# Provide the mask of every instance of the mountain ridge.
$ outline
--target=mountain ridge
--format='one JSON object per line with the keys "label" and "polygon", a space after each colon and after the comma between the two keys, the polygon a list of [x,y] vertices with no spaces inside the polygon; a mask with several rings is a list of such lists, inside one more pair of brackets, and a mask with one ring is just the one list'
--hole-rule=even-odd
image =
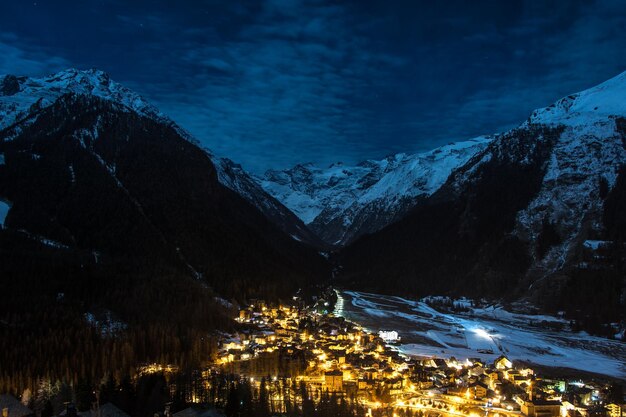
{"label": "mountain ridge", "polygon": [[322,244],[303,223],[279,202],[260,188],[242,168],[229,159],[218,156],[200,144],[193,136],[137,93],[112,80],[108,74],[98,69],[80,70],[72,68],[54,74],[38,78],[7,75],[0,77],[0,130],[22,122],[29,118],[33,113],[52,105],[63,94],[71,93],[95,96],[115,104],[125,111],[132,111],[171,127],[184,139],[207,152],[218,171],[218,177],[221,183],[239,194],[251,204],[259,209],[289,235],[300,241],[316,246]]}
{"label": "mountain ridge", "polygon": [[623,222],[614,207],[623,198],[624,168],[626,155],[626,72],[600,85],[565,97],[551,105],[535,111],[517,127],[498,136],[464,165],[453,171],[441,188],[415,206],[403,219],[340,250],[337,261],[342,267],[337,278],[346,285],[372,286],[375,291],[406,291],[420,294],[441,293],[515,299],[523,296],[551,311],[566,310],[572,319],[584,321],[598,331],[597,324],[623,320],[626,292],[624,279],[626,255],[621,227]]}
{"label": "mountain ridge", "polygon": [[258,179],[264,189],[290,209],[308,226],[330,245],[344,246],[365,234],[372,233],[401,218],[415,205],[418,199],[430,195],[442,185],[453,170],[462,165],[491,141],[490,137],[482,136],[470,140],[448,144],[430,151],[416,154],[396,154],[381,160],[367,160],[351,167],[338,162],[325,169],[316,167],[313,163],[299,164],[290,169],[281,171],[268,170],[264,176]]}
{"label": "mountain ridge", "polygon": [[[265,216],[241,196],[219,182],[219,173],[211,154],[196,145],[177,125],[130,91],[114,83],[101,71],[78,72],[71,70],[50,77],[50,86],[25,78],[17,79],[24,90],[8,89],[11,95],[0,96],[0,105],[3,112],[0,147],[3,162],[0,166],[0,196],[9,208],[3,221],[3,231],[13,236],[16,232],[59,250],[92,250],[94,263],[115,257],[155,258],[179,271],[185,271],[197,279],[207,279],[225,295],[230,297],[235,295],[230,282],[216,279],[216,271],[240,269],[241,280],[254,275],[264,276],[275,267],[286,268],[284,275],[289,276],[301,267],[293,263],[296,258],[324,261],[311,249],[304,249],[287,234],[273,230]],[[253,274],[244,263],[226,261],[238,251],[253,264],[258,261],[258,271]],[[273,267],[261,268],[264,263],[256,252],[265,252]],[[250,283],[249,291],[260,291],[260,282]],[[128,237],[120,240],[119,233],[128,228]],[[1,91],[6,92],[7,77],[3,77]],[[74,86],[68,90],[58,87],[58,83]],[[219,245],[210,231],[222,237]],[[250,253],[250,247],[266,247]],[[111,198],[103,201],[99,191]],[[248,291],[240,291],[239,295],[245,297]],[[123,93],[109,95],[109,91]],[[178,212],[182,217],[172,217]]]}

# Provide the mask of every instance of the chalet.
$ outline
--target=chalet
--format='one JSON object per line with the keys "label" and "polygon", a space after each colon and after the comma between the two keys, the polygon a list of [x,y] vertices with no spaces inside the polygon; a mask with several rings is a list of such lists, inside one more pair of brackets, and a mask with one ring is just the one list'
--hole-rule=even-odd
{"label": "chalet", "polygon": [[498,369],[500,370],[511,369],[513,365],[511,361],[507,358],[504,356],[499,356],[494,362],[494,366]]}
{"label": "chalet", "polygon": [[345,349],[343,350],[337,350],[335,353],[335,358],[336,358],[338,363],[340,364],[344,364],[346,361],[346,353]]}
{"label": "chalet", "polygon": [[339,392],[343,391],[343,372],[339,370],[332,370],[334,371],[329,371],[325,373],[324,377],[324,381],[325,389],[331,392]]}
{"label": "chalet", "polygon": [[572,403],[568,401],[562,401],[561,410],[561,417],[587,417],[587,412],[586,408],[578,407]]}
{"label": "chalet", "polygon": [[620,404],[610,403],[606,405],[607,413],[609,417],[621,417],[625,415],[626,415],[626,405],[624,404]]}
{"label": "chalet", "polygon": [[360,378],[358,381],[358,388],[359,390],[363,390],[368,388],[370,384],[369,381],[363,378]]}
{"label": "chalet", "polygon": [[481,382],[477,381],[469,385],[468,389],[471,398],[480,399],[486,398],[487,396],[488,389],[487,385]]}
{"label": "chalet", "polygon": [[485,370],[482,364],[477,364],[479,363],[475,364],[469,369],[469,373],[470,375],[479,376],[484,374]]}
{"label": "chalet", "polygon": [[386,386],[390,388],[391,389],[401,390],[403,387],[403,379],[399,377],[395,378],[393,378],[386,381]]}
{"label": "chalet", "polygon": [[559,417],[561,412],[561,402],[557,401],[551,401],[540,399],[536,399],[532,400],[526,400],[521,402],[520,405],[521,412],[528,417]]}
{"label": "chalet", "polygon": [[592,400],[592,390],[586,387],[570,387],[569,397],[571,401],[577,405],[589,405]]}
{"label": "chalet", "polygon": [[492,381],[496,381],[500,380],[500,373],[496,371],[492,370],[491,371],[487,371],[486,374],[490,379]]}
{"label": "chalet", "polygon": [[251,312],[249,310],[242,309],[239,313],[239,317],[240,321],[242,321],[249,320],[252,316]]}
{"label": "chalet", "polygon": [[447,377],[448,381],[448,384],[453,384],[456,382],[457,376],[456,371],[453,369],[448,369],[445,373]]}
{"label": "chalet", "polygon": [[484,363],[480,358],[469,358],[468,361],[474,366],[478,365],[482,367],[486,366],[485,365],[485,361]]}
{"label": "chalet", "polygon": [[359,387],[358,383],[355,381],[344,381],[343,384],[343,390],[348,397],[352,397],[356,396],[358,391]]}
{"label": "chalet", "polygon": [[448,367],[448,366],[447,362],[443,359],[439,358],[435,358],[433,361],[436,368],[441,369],[447,369]]}
{"label": "chalet", "polygon": [[525,389],[531,385],[532,381],[530,378],[522,375],[512,375],[509,379],[511,382]]}
{"label": "chalet", "polygon": [[433,381],[429,379],[424,379],[426,380],[420,380],[418,381],[418,385],[419,389],[428,389],[433,387]]}

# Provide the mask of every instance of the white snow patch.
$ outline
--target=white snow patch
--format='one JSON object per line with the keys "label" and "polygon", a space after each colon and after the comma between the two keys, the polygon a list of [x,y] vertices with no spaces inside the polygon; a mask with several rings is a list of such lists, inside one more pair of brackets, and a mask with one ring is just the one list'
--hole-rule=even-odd
{"label": "white snow patch", "polygon": [[75,183],[76,181],[76,177],[74,168],[73,164],[70,164],[68,167],[68,168],[70,175],[71,183]]}
{"label": "white snow patch", "polygon": [[38,239],[42,244],[59,249],[67,249],[70,248],[66,245],[54,240],[43,237],[37,237],[37,241]]}
{"label": "white snow patch", "polygon": [[214,300],[219,304],[226,308],[230,309],[234,308],[234,305],[232,303],[225,299],[220,297],[214,297]]}
{"label": "white snow patch", "polygon": [[594,250],[598,250],[599,248],[607,246],[611,244],[612,243],[611,241],[597,240],[586,240],[583,242],[583,246],[588,249]]}
{"label": "white snow patch", "polygon": [[97,318],[94,313],[89,312],[85,313],[84,317],[88,324],[97,329],[103,337],[113,337],[117,335],[123,331],[128,327],[126,323],[115,319],[110,311],[106,311],[102,314],[99,314]]}
{"label": "white snow patch", "polygon": [[11,207],[11,206],[8,202],[1,200],[0,201],[0,228],[4,228],[5,221]]}
{"label": "white snow patch", "polygon": [[291,238],[299,242],[303,241],[296,235],[292,234],[291,235],[290,234]]}

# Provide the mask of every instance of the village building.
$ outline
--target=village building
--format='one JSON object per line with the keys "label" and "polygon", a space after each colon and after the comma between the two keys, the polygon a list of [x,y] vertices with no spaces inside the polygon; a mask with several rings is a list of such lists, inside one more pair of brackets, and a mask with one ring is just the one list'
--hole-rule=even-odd
{"label": "village building", "polygon": [[329,371],[325,373],[324,381],[325,389],[331,392],[341,392],[343,389],[343,372],[339,370],[332,370],[334,371]]}
{"label": "village building", "polygon": [[34,417],[34,412],[27,407],[22,404],[21,402],[11,395],[7,394],[2,394],[0,397],[0,409],[2,417]]}
{"label": "village building", "polygon": [[552,401],[540,399],[535,399],[533,400],[525,400],[521,401],[520,405],[520,409],[523,414],[528,417],[559,417],[561,412],[561,403],[558,401]]}

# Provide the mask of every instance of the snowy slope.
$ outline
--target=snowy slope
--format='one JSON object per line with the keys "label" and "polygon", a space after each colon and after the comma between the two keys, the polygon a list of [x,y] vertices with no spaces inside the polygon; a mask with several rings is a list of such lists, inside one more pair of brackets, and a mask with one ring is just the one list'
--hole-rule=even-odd
{"label": "snowy slope", "polygon": [[610,332],[606,327],[600,332],[597,324],[623,321],[624,301],[623,260],[626,255],[624,219],[624,204],[626,192],[626,119],[626,72],[593,88],[564,98],[545,108],[535,110],[528,119],[515,128],[500,134],[466,163],[453,171],[441,188],[397,222],[342,249],[336,259],[342,267],[335,277],[344,286],[380,292],[398,292],[419,294],[447,294],[492,297],[522,297],[549,311],[562,310],[591,332],[603,334]]}
{"label": "snowy slope", "polygon": [[[521,143],[526,150],[544,146],[549,152],[538,168],[543,171],[539,190],[527,205],[517,212],[513,234],[528,244],[533,261],[527,275],[531,288],[534,282],[574,264],[585,241],[601,238],[605,231],[602,219],[605,197],[615,185],[620,168],[626,161],[626,71],[597,86],[578,93],[569,95],[544,108],[534,110],[529,118],[517,128],[503,134],[493,141],[478,158],[469,162],[450,184],[454,190],[466,190],[482,180],[480,170],[495,159],[508,159],[508,164],[526,165],[531,163],[527,153],[519,151]],[[537,254],[538,241],[545,224],[553,225],[560,240],[548,249],[547,254]],[[532,133],[547,129],[561,130],[554,140]]]}
{"label": "snowy slope", "polygon": [[291,169],[283,171],[268,170],[260,182],[263,188],[289,208],[329,244],[343,245],[363,234],[373,232],[398,219],[415,204],[416,198],[431,195],[443,184],[454,169],[464,164],[473,156],[487,146],[491,138],[483,136],[467,141],[447,145],[425,153],[411,155],[398,154],[379,161],[369,160],[354,166],[348,166],[338,163],[324,169],[310,164],[298,165]]}
{"label": "snowy slope", "polygon": [[570,95],[545,108],[534,110],[528,122],[537,124],[579,126],[585,124],[592,124],[600,120],[604,120],[614,115],[626,115],[626,71],[596,86],[578,93]]}
{"label": "snowy slope", "polygon": [[[567,331],[567,323],[558,317],[512,313],[497,306],[485,309],[471,308],[465,313],[451,313],[439,311],[430,306],[423,300],[416,301],[398,297],[352,291],[340,292],[335,314],[356,322],[372,332],[392,329],[398,331],[403,343],[398,349],[405,354],[427,357],[454,357],[460,360],[477,357],[491,362],[502,354],[513,360],[520,360],[544,366],[569,368],[608,375],[619,378],[626,378],[626,345],[622,342],[591,336],[583,332],[575,333]],[[563,327],[563,330],[551,330],[544,323],[552,323],[554,328]]]}
{"label": "snowy slope", "polygon": [[[187,132],[136,93],[111,79],[105,72],[95,69],[85,70],[69,69],[55,74],[39,78],[17,77],[12,75],[0,76],[0,130],[22,123],[30,123],[36,118],[37,112],[49,106],[66,94],[92,95],[111,102],[119,106],[120,110],[134,112],[172,127],[185,139],[197,145],[197,141]],[[315,244],[320,243],[303,223],[279,202],[268,194],[238,165],[227,159],[216,156],[206,149],[216,168],[219,181],[225,186],[236,192],[274,221],[287,233],[296,239]],[[0,154],[0,165],[5,158]]]}
{"label": "snowy slope", "polygon": [[[161,113],[158,109],[147,102],[144,98],[118,83],[111,80],[108,74],[96,69],[85,70],[69,69],[55,74],[39,78],[17,77],[12,75],[0,76],[0,130],[20,121],[36,110],[49,106],[66,93],[93,95],[120,105],[141,115],[175,126],[174,122]],[[189,135],[178,128],[179,132],[189,140]]]}
{"label": "snowy slope", "polygon": [[10,205],[7,202],[0,200],[0,228],[4,227],[4,223],[10,209]]}
{"label": "snowy slope", "polygon": [[[538,109],[518,128],[499,136],[487,147],[492,138],[483,137],[442,147],[426,153],[414,155],[399,154],[379,161],[368,160],[355,166],[345,166],[339,163],[325,169],[306,163],[283,171],[269,170],[260,181],[263,188],[295,213],[300,219],[329,244],[346,245],[363,234],[375,232],[400,219],[423,197],[430,196],[442,186],[455,169],[462,168],[452,181],[452,189],[460,190],[477,178],[475,174],[495,157],[524,165],[531,162],[523,152],[534,149],[522,140],[516,146],[509,140],[517,135],[528,136],[544,128],[563,129],[556,143],[546,145],[552,148],[541,190],[527,208],[519,213],[515,233],[526,241],[536,239],[543,221],[557,223],[561,234],[568,237],[541,261],[540,269],[553,271],[564,265],[580,238],[579,233],[582,229],[599,232],[601,226],[599,218],[603,203],[599,195],[601,181],[613,188],[618,168],[625,160],[624,133],[620,127],[620,118],[626,117],[626,71],[600,85],[563,98],[543,109]],[[582,227],[590,222],[591,228]]]}
{"label": "snowy slope", "polygon": [[536,262],[541,275],[559,270],[572,258],[583,240],[598,238],[603,230],[602,215],[604,203],[601,189],[603,182],[609,191],[616,183],[619,166],[626,163],[626,134],[620,122],[626,115],[626,71],[602,84],[579,93],[568,96],[545,108],[534,111],[529,119],[523,126],[538,124],[548,126],[561,126],[564,130],[552,150],[540,192],[527,208],[521,211],[518,215],[515,233],[526,240],[535,240],[545,219],[557,226],[562,242],[551,249],[545,258]]}
{"label": "snowy slope", "polygon": [[216,168],[220,183],[233,190],[258,209],[294,239],[318,247],[324,246],[324,243],[293,213],[276,199],[263,190],[263,189],[254,178],[243,169],[241,165],[234,163],[231,159],[217,157],[209,152],[212,160]]}

